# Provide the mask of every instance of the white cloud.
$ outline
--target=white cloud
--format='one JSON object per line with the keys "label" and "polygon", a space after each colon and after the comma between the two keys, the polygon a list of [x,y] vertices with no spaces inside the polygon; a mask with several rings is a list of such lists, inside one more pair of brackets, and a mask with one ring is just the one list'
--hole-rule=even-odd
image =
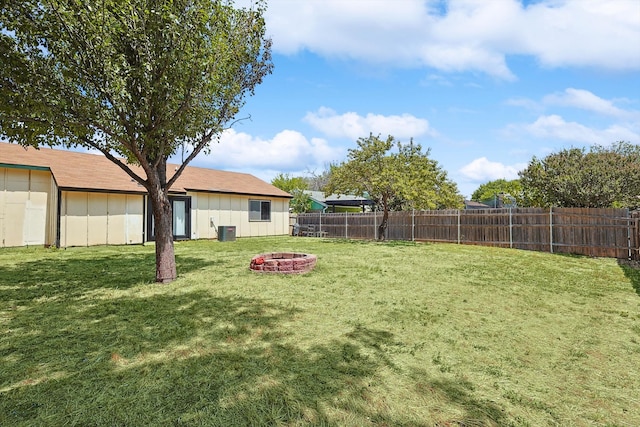
{"label": "white cloud", "polygon": [[522,22],[525,38],[523,45],[544,64],[551,67],[574,66],[595,66],[607,69],[620,70],[637,70],[640,66],[640,57],[638,49],[640,45],[640,3],[636,0],[567,0],[561,1],[547,0],[528,7],[525,13],[528,23]]}
{"label": "white cloud", "polygon": [[600,97],[590,91],[583,89],[568,88],[563,91],[550,94],[543,96],[540,102],[526,98],[511,98],[505,101],[505,105],[520,107],[534,111],[542,111],[546,108],[555,106],[570,107],[582,110],[596,113],[600,115],[613,117],[618,119],[634,121],[640,121],[640,111],[624,109],[616,106],[616,103],[628,103],[629,99],[623,99],[609,100]]}
{"label": "white cloud", "polygon": [[546,116],[541,116],[533,123],[524,126],[524,130],[537,137],[548,138],[556,138],[569,141],[579,141],[585,143],[597,143],[597,134],[594,130],[576,122],[566,122],[560,115],[548,115]]}
{"label": "white cloud", "polygon": [[547,115],[539,117],[534,123],[521,125],[512,125],[508,128],[510,133],[524,132],[539,138],[556,139],[590,145],[596,144],[603,145],[607,145],[617,141],[629,141],[633,143],[640,141],[640,135],[631,128],[618,124],[614,124],[604,129],[599,129],[591,128],[579,123],[565,121],[560,115]]}
{"label": "white cloud", "polygon": [[444,71],[478,71],[504,79],[515,79],[505,60],[508,55],[530,55],[547,67],[576,66],[628,71],[640,69],[640,3],[636,0],[542,0],[525,7],[520,0],[458,0],[445,3],[444,14],[441,0],[364,1],[324,0],[270,0],[266,15],[268,32],[273,38],[275,52],[289,55],[305,49],[323,56],[354,59],[403,67],[427,66]]}
{"label": "white cloud", "polygon": [[284,130],[275,135],[272,139],[264,139],[230,129],[222,133],[219,144],[212,144],[210,155],[199,154],[197,163],[212,167],[237,171],[258,170],[267,170],[284,172],[289,171],[301,171],[307,169],[322,169],[324,165],[341,159],[345,154],[343,150],[330,146],[326,140],[319,138],[308,139],[299,132],[291,130]]}
{"label": "white cloud", "polygon": [[526,98],[510,98],[505,101],[505,104],[511,106],[520,107],[528,110],[535,111],[539,111],[544,108],[537,102],[533,100]]}
{"label": "white cloud", "polygon": [[640,112],[636,111],[625,110],[615,106],[613,101],[601,98],[589,91],[580,89],[568,88],[564,92],[548,95],[543,98],[543,103],[553,105],[568,106],[577,108],[623,119],[628,119],[635,118],[640,120]]}
{"label": "white cloud", "polygon": [[[585,145],[607,145],[617,141],[628,141],[636,143],[640,142],[640,111],[620,108],[616,104],[628,100],[610,100],[602,98],[587,90],[568,88],[563,91],[543,96],[540,102],[523,98],[517,98],[506,100],[507,105],[523,107],[540,114],[534,122],[526,124],[512,124],[503,129],[503,134],[510,138],[524,134],[531,135],[542,139],[574,142]],[[555,107],[567,107],[594,113],[609,121],[606,127],[599,128],[576,121],[567,120],[559,114],[543,114],[542,112]]]}
{"label": "white cloud", "polygon": [[384,116],[370,113],[365,116],[352,112],[340,114],[329,108],[321,107],[315,112],[308,112],[303,120],[329,137],[345,137],[354,141],[361,137],[367,137],[370,133],[379,134],[383,136],[390,135],[400,139],[429,135],[435,135],[434,131],[430,129],[428,121],[408,114]]}
{"label": "white cloud", "polygon": [[498,162],[493,162],[484,157],[474,159],[474,160],[460,169],[460,174],[468,180],[475,182],[481,182],[492,181],[498,179],[503,179],[510,180],[518,178],[518,171],[526,168],[526,164],[505,165],[505,164]]}

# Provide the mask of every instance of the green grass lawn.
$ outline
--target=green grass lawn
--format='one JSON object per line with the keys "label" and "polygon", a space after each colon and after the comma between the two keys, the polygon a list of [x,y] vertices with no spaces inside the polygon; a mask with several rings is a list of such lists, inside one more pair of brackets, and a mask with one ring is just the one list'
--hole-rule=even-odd
{"label": "green grass lawn", "polygon": [[[168,285],[154,284],[154,248],[150,246],[73,248],[66,250],[27,248],[0,250],[0,426],[179,426],[307,426],[640,426],[640,271],[608,259],[594,259],[504,249],[443,244],[381,243],[281,237],[238,240],[234,242],[198,241],[176,243],[179,279]],[[276,251],[310,252],[319,256],[315,270],[305,275],[261,275],[247,269],[253,254]]]}

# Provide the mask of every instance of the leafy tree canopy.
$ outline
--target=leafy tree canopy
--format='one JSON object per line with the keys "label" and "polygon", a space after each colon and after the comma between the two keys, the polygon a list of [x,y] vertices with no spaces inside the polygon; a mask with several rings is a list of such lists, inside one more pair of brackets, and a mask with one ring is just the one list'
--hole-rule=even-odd
{"label": "leafy tree canopy", "polygon": [[598,208],[615,207],[625,207],[634,208],[640,206],[640,146],[626,142],[619,142],[608,147],[594,145],[590,150],[575,148],[567,149],[549,155],[542,159],[533,158],[526,169],[520,172],[520,177],[526,202],[529,206],[588,207]]}
{"label": "leafy tree canopy", "polygon": [[484,203],[493,203],[499,195],[503,194],[512,196],[515,200],[517,206],[524,206],[523,192],[522,185],[519,179],[512,180],[498,179],[480,185],[474,192],[471,197],[471,200]]}
{"label": "leafy tree canopy", "polygon": [[284,174],[280,173],[272,179],[271,184],[278,188],[291,194],[293,194],[293,190],[304,190],[308,189],[308,184],[305,178],[301,177],[293,177],[288,174]]}
{"label": "leafy tree canopy", "polygon": [[303,213],[311,211],[312,206],[312,201],[311,196],[300,189],[296,189],[292,191],[293,198],[290,203],[290,207],[292,212],[297,213]]}
{"label": "leafy tree canopy", "polygon": [[290,203],[291,210],[295,213],[303,213],[311,210],[312,201],[310,195],[304,192],[308,187],[308,183],[306,179],[302,177],[293,177],[288,174],[283,174],[281,173],[272,179],[271,184],[291,194],[293,197]]}
{"label": "leafy tree canopy", "polygon": [[[24,0],[3,3],[0,13],[0,135],[25,146],[56,145],[72,146],[79,145],[98,150],[147,189],[152,205],[156,230],[156,280],[169,281],[176,277],[171,228],[171,209],[167,192],[190,161],[234,120],[245,99],[271,70],[271,41],[265,37],[264,4],[261,0],[248,9],[238,9],[228,0],[174,0],[165,2],[144,0],[105,0],[98,2],[70,0]],[[167,176],[166,160],[180,149],[186,149],[187,155],[182,165],[171,176]]]}
{"label": "leafy tree canopy", "polygon": [[357,142],[358,148],[349,150],[348,159],[343,163],[331,166],[328,185],[324,188],[326,194],[337,193],[354,194],[371,198],[384,213],[383,220],[379,228],[378,238],[383,239],[389,210],[456,208],[462,206],[462,198],[457,189],[456,184],[449,180],[445,171],[441,169],[437,162],[429,158],[429,150],[423,151],[421,146],[411,141],[405,145],[391,136],[385,140],[371,134],[368,138],[360,138]]}

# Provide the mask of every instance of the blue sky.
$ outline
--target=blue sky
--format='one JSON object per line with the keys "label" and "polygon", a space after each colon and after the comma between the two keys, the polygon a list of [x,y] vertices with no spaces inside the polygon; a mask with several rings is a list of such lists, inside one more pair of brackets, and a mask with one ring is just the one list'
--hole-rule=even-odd
{"label": "blue sky", "polygon": [[640,144],[640,0],[363,0],[270,0],[266,14],[267,30],[273,41],[274,70],[248,100],[239,117],[252,116],[228,129],[208,155],[200,154],[193,165],[251,173],[269,182],[278,173],[297,175],[322,172],[330,162],[342,162],[358,138],[372,134],[391,135],[404,142],[410,138],[431,150],[430,156],[438,162],[467,198],[483,182],[499,178],[514,179],[534,156],[542,157],[565,148],[609,144],[621,140]]}

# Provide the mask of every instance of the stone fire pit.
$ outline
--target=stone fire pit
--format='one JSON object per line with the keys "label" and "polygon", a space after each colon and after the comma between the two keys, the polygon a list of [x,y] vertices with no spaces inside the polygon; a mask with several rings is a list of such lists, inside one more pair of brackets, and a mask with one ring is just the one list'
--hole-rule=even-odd
{"label": "stone fire pit", "polygon": [[315,267],[317,260],[317,256],[312,254],[284,252],[279,252],[275,253],[265,253],[254,256],[251,260],[250,269],[256,272],[265,273],[272,273],[295,274],[305,273],[310,271]]}

